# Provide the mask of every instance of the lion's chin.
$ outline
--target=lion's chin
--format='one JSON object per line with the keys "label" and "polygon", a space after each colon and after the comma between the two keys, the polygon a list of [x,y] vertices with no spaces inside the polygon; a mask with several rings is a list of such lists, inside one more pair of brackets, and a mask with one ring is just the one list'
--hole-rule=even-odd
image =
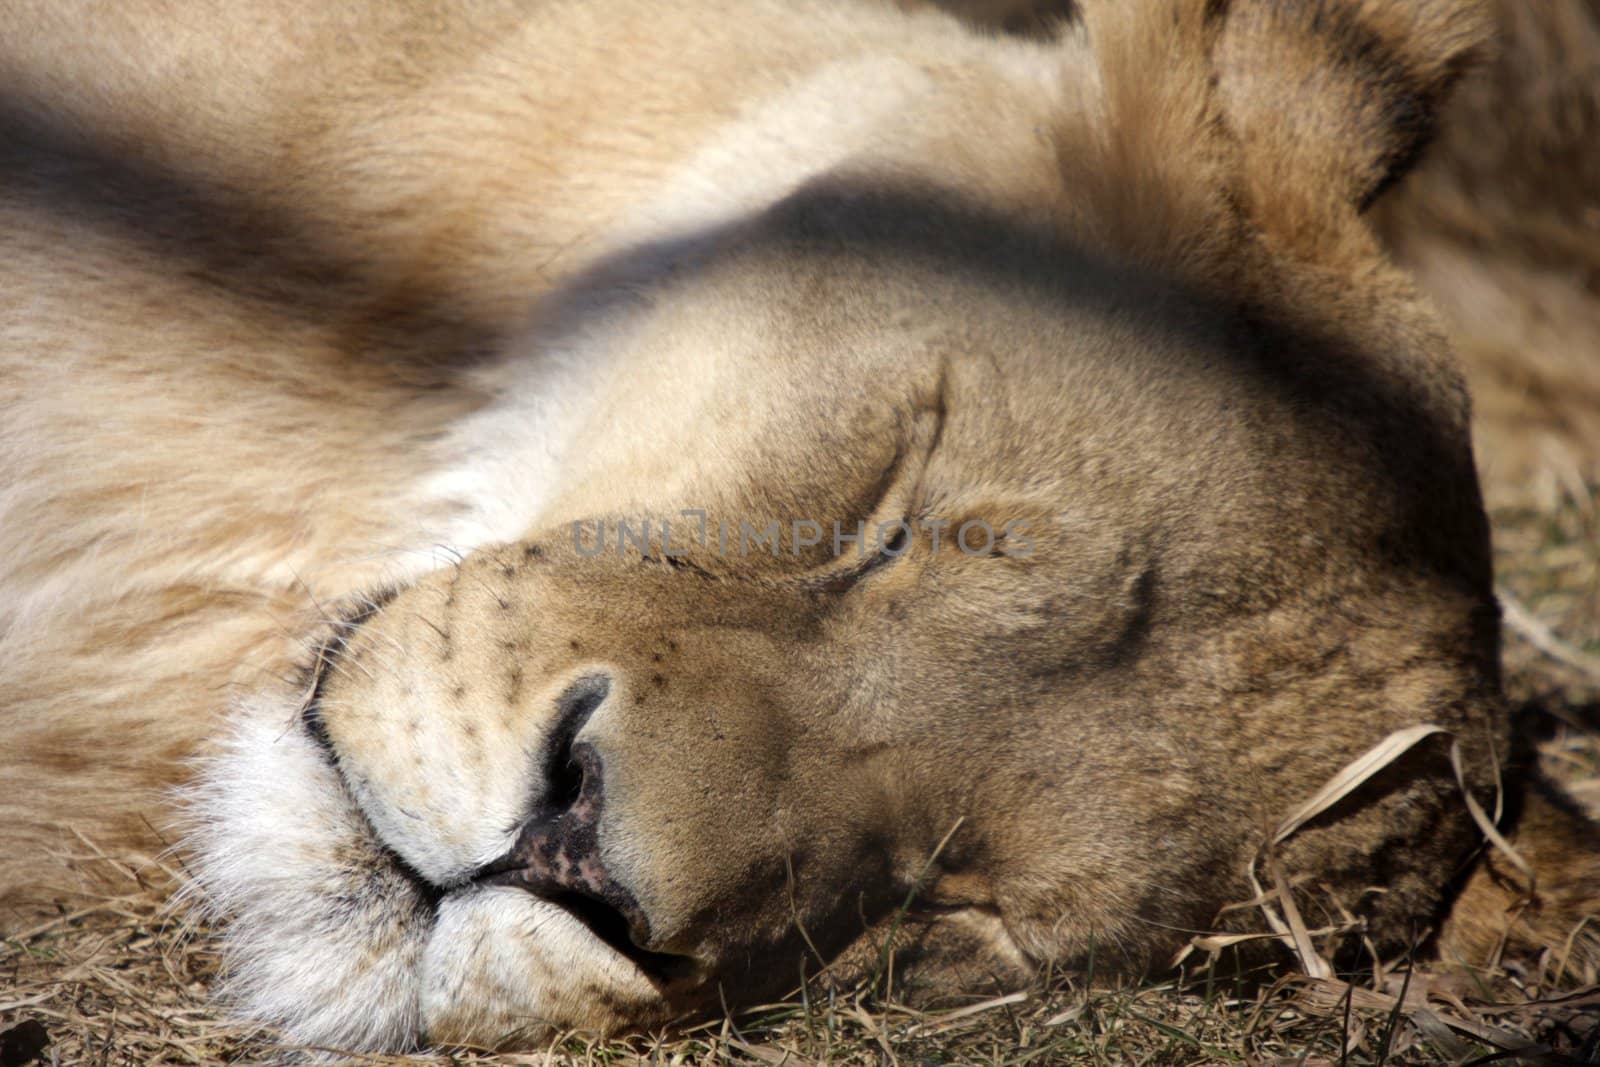
{"label": "lion's chin", "polygon": [[503,1045],[532,1041],[562,1029],[606,1033],[663,1021],[664,1006],[655,987],[634,963],[599,940],[580,920],[561,908],[512,888],[482,887],[450,895],[439,904],[438,919],[424,952],[420,1008],[426,1034],[436,1043]]}
{"label": "lion's chin", "polygon": [[240,703],[219,752],[206,760],[183,800],[197,896],[204,914],[224,925],[224,998],[239,1015],[277,1027],[290,1045],[353,1051],[412,1049],[426,1041],[497,1046],[566,1029],[605,1032],[652,1022],[661,1016],[660,996],[648,977],[564,909],[514,888],[471,885],[443,894],[404,869],[376,837],[335,770],[284,701],[258,698]]}

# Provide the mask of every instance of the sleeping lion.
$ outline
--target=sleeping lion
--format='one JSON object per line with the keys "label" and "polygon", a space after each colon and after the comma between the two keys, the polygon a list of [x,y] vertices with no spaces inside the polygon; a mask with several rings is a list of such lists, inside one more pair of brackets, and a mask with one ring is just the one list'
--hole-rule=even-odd
{"label": "sleeping lion", "polygon": [[[1426,940],[1446,960],[1479,962],[1503,944],[1560,943],[1598,897],[1592,830],[1501,766],[1510,747],[1488,544],[1463,383],[1435,314],[1373,236],[1370,211],[1411,165],[1485,32],[1481,11],[1455,0],[1167,0],[1086,4],[1083,22],[1046,41],[979,35],[942,13],[836,0],[364,0],[332,5],[5,0],[0,56],[0,897],[12,918],[91,885],[65,858],[85,847],[134,856],[174,839],[207,909],[225,922],[231,1002],[301,1044],[361,1049],[535,1041],[555,1027],[618,1033],[785,994],[809,978],[869,967],[891,935],[907,989],[1025,984],[1047,968],[1158,972],[1200,931],[1265,932],[1254,951],[1287,956],[1291,913],[1329,961],[1363,939],[1388,956]],[[1377,748],[1354,788],[1306,811],[1325,785]]]}

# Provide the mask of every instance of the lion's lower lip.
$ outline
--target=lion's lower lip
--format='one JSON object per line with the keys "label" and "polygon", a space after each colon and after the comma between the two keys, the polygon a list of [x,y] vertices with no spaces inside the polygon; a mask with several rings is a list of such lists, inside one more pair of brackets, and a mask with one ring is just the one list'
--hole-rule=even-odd
{"label": "lion's lower lip", "polygon": [[529,892],[539,899],[561,908],[576,919],[600,941],[635,964],[642,973],[658,984],[677,984],[698,974],[700,968],[695,960],[687,956],[655,952],[642,948],[633,941],[628,919],[613,905],[594,896],[569,890],[546,892],[530,882],[525,869],[498,866],[485,869],[472,880],[478,885],[515,887]]}

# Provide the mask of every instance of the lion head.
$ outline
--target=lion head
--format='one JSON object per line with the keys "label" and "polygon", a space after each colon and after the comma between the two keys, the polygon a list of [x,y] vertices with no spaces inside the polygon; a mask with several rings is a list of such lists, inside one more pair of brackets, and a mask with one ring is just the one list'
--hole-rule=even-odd
{"label": "lion head", "polygon": [[[191,799],[200,879],[231,923],[232,989],[248,1010],[306,1043],[389,1048],[428,1040],[491,1043],[566,1026],[614,1032],[782,994],[825,968],[844,968],[894,920],[930,988],[950,974],[1020,982],[1045,965],[1142,972],[1253,893],[1246,875],[1270,825],[1392,731],[1429,722],[1456,735],[1471,789],[1487,794],[1506,725],[1498,698],[1497,621],[1462,387],[1432,317],[1368,234],[1362,212],[1414,154],[1477,26],[1456,4],[1237,2],[1089,6],[1087,26],[1050,43],[982,41],[935,17],[905,18],[904,40],[865,60],[840,43],[863,94],[892,83],[916,106],[840,152],[820,141],[854,105],[846,94],[749,80],[758,104],[743,111],[596,257],[560,279],[488,375],[555,358],[579,375],[542,446],[555,458],[532,523],[511,536],[357,597],[316,636],[301,683],[246,699]],[[1354,919],[1378,946],[1404,946],[1445,904],[1445,884],[1477,838],[1444,750],[1423,745],[1279,850],[1309,916]],[[752,40],[819,13],[775,2],[737,13]],[[526,166],[592,168],[582,141],[564,140]],[[726,180],[727,210],[688,219],[677,208]],[[555,32],[603,37],[604,21],[551,17]],[[796,180],[740,185],[772,158]],[[854,12],[894,37],[901,16]]]}

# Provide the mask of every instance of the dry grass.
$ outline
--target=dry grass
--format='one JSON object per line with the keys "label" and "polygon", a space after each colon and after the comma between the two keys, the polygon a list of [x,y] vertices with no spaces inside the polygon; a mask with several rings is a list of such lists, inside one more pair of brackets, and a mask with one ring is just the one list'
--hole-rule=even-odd
{"label": "dry grass", "polygon": [[[360,1057],[361,1063],[507,1064],[588,1063],[735,1064],[1174,1064],[1384,1064],[1487,1063],[1507,1052],[1504,1062],[1594,1062],[1600,989],[1543,989],[1529,974],[1492,977],[1480,987],[1468,979],[1386,973],[1353,985],[1286,975],[1223,980],[1203,966],[1167,983],[1091,992],[1068,980],[1046,995],[1004,997],[941,1013],[919,1013],[857,994],[770,1008],[673,1036],[622,1044],[565,1039],[535,1053],[499,1056],[471,1051],[415,1057]],[[162,917],[159,893],[144,891],[69,915],[8,944],[0,978],[6,984],[5,1026],[35,1019],[50,1036],[44,1062],[116,1065],[254,1062],[281,1052],[267,1034],[247,1033],[220,1020],[206,998],[206,983],[215,972],[216,959],[204,938],[185,938]]]}
{"label": "dry grass", "polygon": [[[1048,992],[983,1001],[941,1012],[918,1012],[859,993],[823,995],[726,1019],[674,1036],[614,1044],[566,1038],[537,1053],[499,1056],[469,1050],[403,1059],[370,1056],[356,1062],[482,1065],[563,1063],[760,1064],[1279,1064],[1376,1065],[1526,1063],[1600,1063],[1600,988],[1552,987],[1539,960],[1506,961],[1502,971],[1478,976],[1438,975],[1393,960],[1345,983],[1280,972],[1223,978],[1225,971],[1198,954],[1168,981],[1121,989],[1090,988],[1083,975],[1057,982]],[[114,1065],[249,1063],[283,1054],[270,1035],[229,1025],[206,996],[219,962],[209,939],[162,909],[179,872],[148,865],[140,871],[122,869],[127,892],[45,922],[0,945],[0,1032],[23,1026],[0,1038],[0,1067],[12,1067],[42,1031],[49,1039],[42,1063]],[[1600,808],[1600,677],[1592,662],[1600,648],[1600,494],[1573,486],[1558,499],[1497,509],[1498,564],[1513,623],[1508,629],[1509,689],[1550,773],[1593,809]]]}

